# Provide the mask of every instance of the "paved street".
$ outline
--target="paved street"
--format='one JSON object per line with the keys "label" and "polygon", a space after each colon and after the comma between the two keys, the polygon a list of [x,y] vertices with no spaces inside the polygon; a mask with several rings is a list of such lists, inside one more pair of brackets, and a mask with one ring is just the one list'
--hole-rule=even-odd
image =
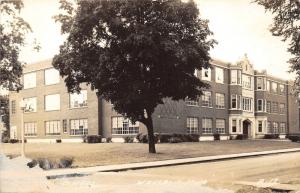
{"label": "paved street", "polygon": [[77,190],[87,188],[91,190],[96,187],[101,192],[131,192],[175,192],[209,192],[209,190],[203,190],[203,185],[211,187],[215,189],[222,189],[220,192],[226,192],[224,189],[229,189],[234,191],[242,187],[234,183],[240,181],[255,182],[260,185],[268,183],[286,183],[296,185],[300,185],[300,153],[284,154],[260,157],[242,159],[226,161],[186,165],[167,167],[156,168],[115,173],[98,173],[91,176],[69,178],[65,179],[57,179],[52,181],[57,185],[67,187],[71,187],[76,185]]}

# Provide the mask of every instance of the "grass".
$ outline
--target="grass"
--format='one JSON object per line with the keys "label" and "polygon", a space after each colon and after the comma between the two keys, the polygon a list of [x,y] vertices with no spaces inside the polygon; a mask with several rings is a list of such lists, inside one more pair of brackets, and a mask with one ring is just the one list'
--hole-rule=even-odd
{"label": "grass", "polygon": [[[294,143],[286,141],[258,140],[231,140],[229,141],[215,141],[207,142],[189,143],[167,144],[157,144],[156,146],[158,154],[148,154],[148,144],[132,143],[100,143],[96,144],[76,143],[37,144],[26,144],[26,157],[34,159],[40,158],[55,159],[66,157],[71,157],[74,159],[73,166],[78,167],[83,167],[104,165],[139,162],[173,159],[207,156],[220,155],[258,151],[264,151],[291,148],[300,148],[300,143]],[[19,155],[21,144],[2,144],[2,152],[7,155],[14,156]]]}

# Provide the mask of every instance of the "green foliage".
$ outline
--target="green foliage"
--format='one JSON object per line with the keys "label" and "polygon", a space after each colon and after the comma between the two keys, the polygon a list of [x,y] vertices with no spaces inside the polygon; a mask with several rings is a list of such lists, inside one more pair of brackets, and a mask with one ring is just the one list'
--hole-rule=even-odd
{"label": "green foliage", "polygon": [[0,43],[1,41],[0,50],[0,86],[12,90],[18,90],[22,88],[20,80],[22,73],[23,66],[19,59],[20,48],[25,45],[26,34],[31,31],[30,25],[19,16],[19,11],[23,8],[23,4],[21,0],[14,1],[6,0],[0,0],[0,14],[2,19],[0,21]]}
{"label": "green foliage", "polygon": [[62,24],[62,33],[67,34],[67,39],[60,48],[60,53],[54,57],[53,64],[64,78],[69,92],[79,92],[81,83],[86,83],[96,90],[99,97],[114,104],[114,109],[119,113],[130,118],[133,122],[140,121],[148,127],[149,141],[152,145],[151,151],[155,151],[152,120],[151,116],[158,104],[163,104],[163,98],[178,100],[188,97],[193,99],[202,94],[202,89],[209,86],[194,76],[195,69],[208,68],[210,59],[208,51],[214,45],[215,41],[208,38],[213,34],[208,27],[208,21],[200,18],[198,8],[192,0],[185,4],[179,0],[172,0],[168,1],[160,0],[155,1],[149,0],[103,0],[77,1],[76,7],[65,0],[61,0],[61,7],[65,13],[53,17]]}
{"label": "green foliage", "polygon": [[271,33],[275,36],[279,36],[283,38],[282,41],[289,41],[289,46],[288,51],[294,56],[288,61],[291,65],[290,70],[298,75],[295,82],[295,89],[296,93],[300,93],[300,1],[298,0],[256,0],[257,3],[265,7],[266,11],[270,11],[274,16],[272,25],[270,29]]}
{"label": "green foliage", "polygon": [[[9,131],[10,127],[9,122],[9,100],[8,96],[1,96],[0,94],[0,116],[2,116],[2,120],[4,123],[4,125],[8,131]],[[9,132],[7,132],[6,133],[7,137],[9,134]]]}

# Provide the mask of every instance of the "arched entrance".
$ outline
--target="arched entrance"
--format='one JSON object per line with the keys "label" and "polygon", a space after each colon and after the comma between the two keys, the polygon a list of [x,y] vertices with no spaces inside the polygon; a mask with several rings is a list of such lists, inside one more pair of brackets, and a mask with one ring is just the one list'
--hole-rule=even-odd
{"label": "arched entrance", "polygon": [[247,138],[251,138],[251,121],[248,119],[247,119],[243,121],[243,135]]}

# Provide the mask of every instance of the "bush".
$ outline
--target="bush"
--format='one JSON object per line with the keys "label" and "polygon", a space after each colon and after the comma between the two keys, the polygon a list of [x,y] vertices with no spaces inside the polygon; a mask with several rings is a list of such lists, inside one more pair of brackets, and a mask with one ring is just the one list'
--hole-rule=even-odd
{"label": "bush", "polygon": [[200,135],[198,134],[189,134],[190,140],[190,142],[199,142],[199,139]]}
{"label": "bush", "polygon": [[214,136],[214,140],[220,140],[220,134],[216,133],[212,136]]}
{"label": "bush", "polygon": [[20,141],[17,139],[9,139],[9,143],[18,143]]}
{"label": "bush", "polygon": [[56,139],[56,143],[61,143],[63,141],[60,139]]}
{"label": "bush", "polygon": [[288,137],[287,138],[293,142],[300,142],[300,135],[288,135]]}
{"label": "bush", "polygon": [[[140,143],[148,143],[148,136],[147,134],[139,133],[136,137],[137,141]],[[160,134],[156,133],[154,133],[154,139],[155,143],[158,143]]]}
{"label": "bush", "polygon": [[124,138],[123,136],[124,142],[125,143],[133,143],[134,141],[134,137],[130,136],[125,136]]}
{"label": "bush", "polygon": [[242,140],[247,139],[247,135],[242,134],[238,134],[236,137],[236,140]]}
{"label": "bush", "polygon": [[279,138],[279,134],[265,134],[264,137],[264,139],[278,139]]}
{"label": "bush", "polygon": [[3,136],[2,139],[2,143],[8,143],[10,140],[8,136]]}
{"label": "bush", "polygon": [[87,135],[89,136],[85,136],[83,139],[84,142],[87,143],[101,143],[102,142],[102,138],[101,135]]}
{"label": "bush", "polygon": [[64,158],[60,159],[58,164],[58,168],[70,168],[72,166],[73,162],[73,158]]}
{"label": "bush", "polygon": [[106,139],[106,143],[111,143],[112,142],[112,138],[111,137],[107,137]]}
{"label": "bush", "polygon": [[173,136],[169,139],[169,143],[180,143],[184,141],[179,137]]}
{"label": "bush", "polygon": [[26,165],[30,168],[36,167],[34,166],[39,165],[39,167],[45,170],[60,168],[70,168],[72,166],[73,162],[73,158],[69,158],[65,157],[58,160],[51,160],[43,158],[38,158],[40,159],[33,160]]}
{"label": "bush", "polygon": [[169,143],[171,138],[172,138],[172,135],[170,134],[160,134],[158,138],[159,138],[160,143]]}

